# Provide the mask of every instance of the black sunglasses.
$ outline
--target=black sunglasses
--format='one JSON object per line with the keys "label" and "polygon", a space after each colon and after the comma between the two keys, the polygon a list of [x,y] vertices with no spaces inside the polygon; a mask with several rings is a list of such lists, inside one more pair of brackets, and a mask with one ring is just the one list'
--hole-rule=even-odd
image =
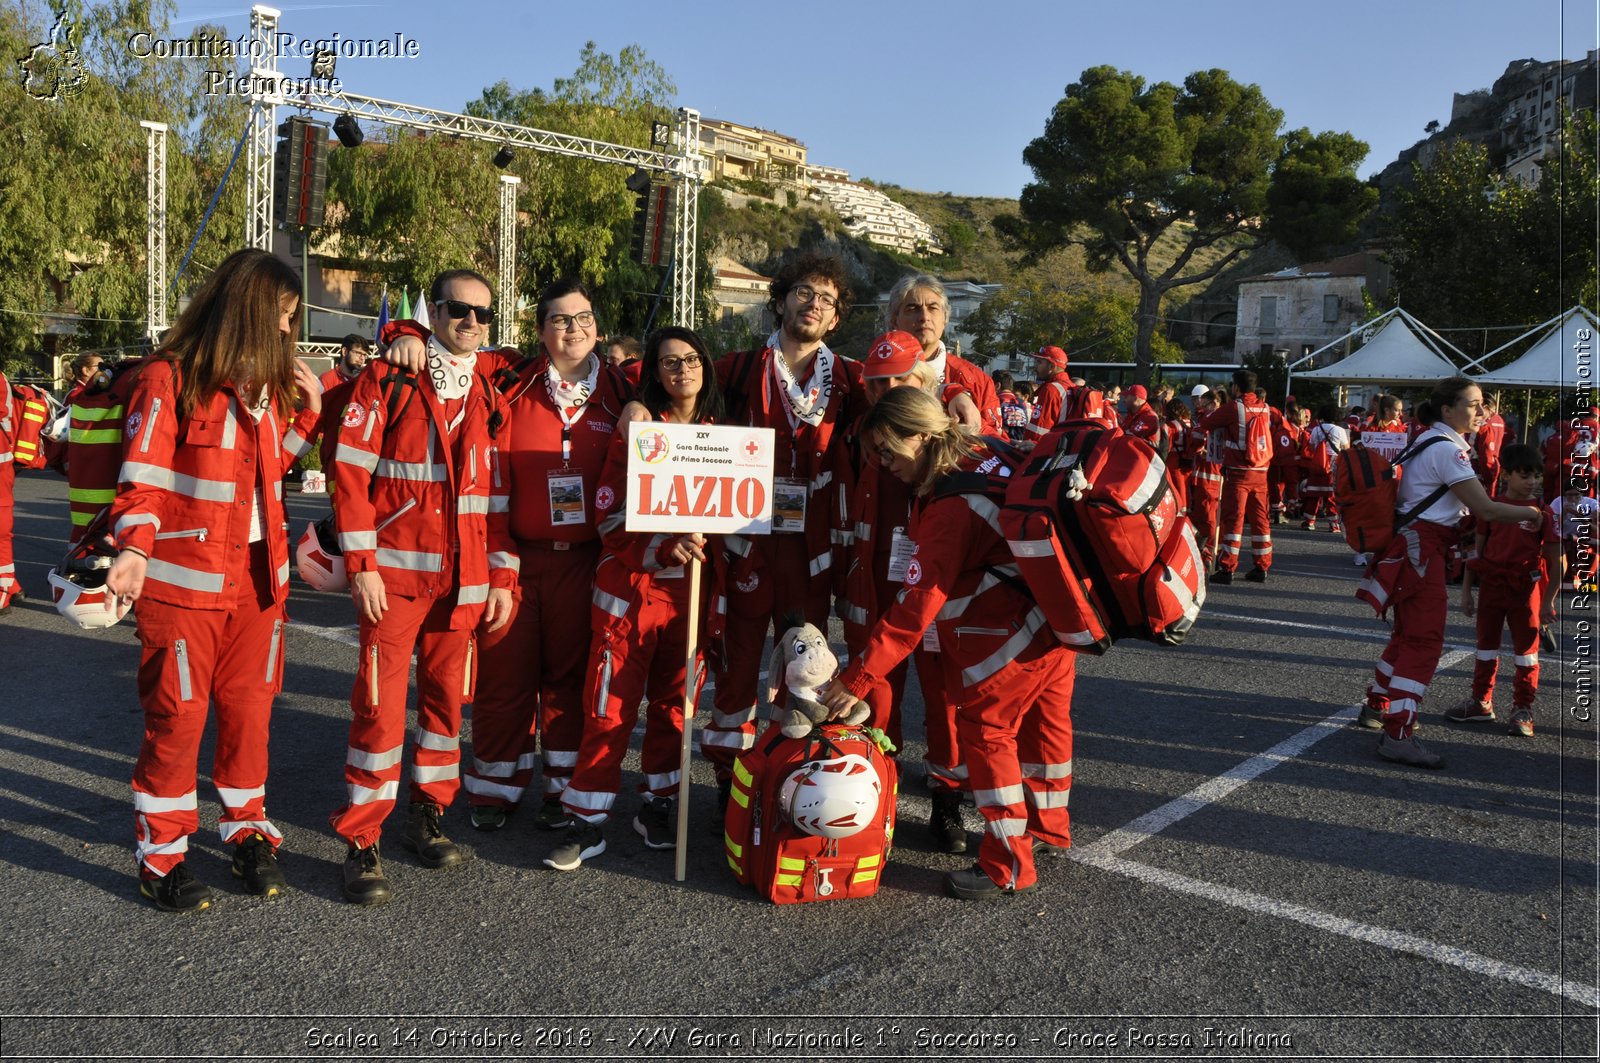
{"label": "black sunglasses", "polygon": [[443,300],[442,303],[451,319],[459,319],[464,317],[470,312],[474,314],[477,323],[487,325],[493,323],[495,316],[495,312],[492,308],[483,306],[475,306],[459,300]]}

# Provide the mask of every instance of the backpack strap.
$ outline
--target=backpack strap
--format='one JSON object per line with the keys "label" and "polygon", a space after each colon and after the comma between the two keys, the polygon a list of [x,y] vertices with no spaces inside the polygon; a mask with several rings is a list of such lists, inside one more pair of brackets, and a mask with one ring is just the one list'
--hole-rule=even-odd
{"label": "backpack strap", "polygon": [[[1404,513],[1397,513],[1394,527],[1397,532],[1411,523],[1449,492],[1451,485],[1442,484],[1414,507]],[[1427,440],[1414,442],[1397,456],[1391,467],[1399,468],[1403,462],[1408,460],[1435,443],[1448,441],[1445,436],[1436,436]]]}
{"label": "backpack strap", "polygon": [[395,365],[385,363],[387,371],[379,381],[380,389],[385,398],[387,423],[392,423],[403,414],[415,397],[417,390],[417,377],[414,371]]}

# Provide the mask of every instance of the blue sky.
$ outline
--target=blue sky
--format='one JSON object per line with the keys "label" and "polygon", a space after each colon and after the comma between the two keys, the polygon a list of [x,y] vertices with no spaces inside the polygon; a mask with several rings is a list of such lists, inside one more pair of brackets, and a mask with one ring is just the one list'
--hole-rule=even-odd
{"label": "blue sky", "polygon": [[[1108,63],[1151,80],[1179,81],[1192,70],[1221,66],[1239,80],[1256,83],[1285,115],[1285,127],[1348,130],[1372,146],[1362,175],[1379,170],[1420,137],[1429,120],[1448,121],[1452,93],[1488,87],[1514,58],[1578,60],[1597,45],[1597,0],[1122,0],[1007,0],[825,3],[814,0],[757,3],[704,0],[691,4],[606,0],[600,3],[419,2],[299,4],[285,0],[280,28],[303,38],[338,33],[349,39],[407,33],[421,45],[418,59],[341,59],[337,73],[350,91],[455,111],[501,77],[520,88],[543,87],[572,72],[586,40],[613,54],[633,42],[670,72],[679,89],[678,102],[704,114],[777,130],[805,142],[812,162],[916,189],[1014,197],[1032,177],[1020,157],[1069,83],[1088,67]],[[201,18],[243,33],[248,27],[248,1],[180,0],[176,31]],[[306,60],[285,62],[284,73],[305,76]]]}

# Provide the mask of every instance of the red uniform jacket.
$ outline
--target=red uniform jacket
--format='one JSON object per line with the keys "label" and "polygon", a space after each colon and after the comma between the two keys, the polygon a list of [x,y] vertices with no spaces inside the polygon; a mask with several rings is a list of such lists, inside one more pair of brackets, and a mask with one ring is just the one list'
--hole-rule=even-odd
{"label": "red uniform jacket", "polygon": [[[1243,471],[1266,468],[1271,458],[1271,442],[1287,425],[1281,414],[1254,393],[1244,393],[1239,398],[1223,403],[1209,414],[1196,419],[1196,426],[1206,431],[1220,430],[1224,469]],[[1241,435],[1245,418],[1268,417],[1267,448],[1263,452],[1246,454],[1245,450],[1246,442]]]}
{"label": "red uniform jacket", "polygon": [[[956,355],[946,353],[946,385],[958,384],[970,394],[980,413],[982,434],[996,435],[1005,431],[1002,420],[1000,398],[989,375],[980,367]],[[952,396],[946,387],[945,402]]]}
{"label": "red uniform jacket", "polygon": [[[387,398],[380,385],[382,371],[366,371],[357,379],[343,414],[336,453],[335,514],[347,570],[351,573],[379,571],[388,591],[411,598],[442,598],[459,586],[450,625],[455,629],[475,627],[481,618],[491,585],[515,592],[519,562],[507,531],[508,486],[500,470],[491,426],[505,423],[505,406],[479,369],[464,399],[442,402],[426,380],[418,380],[416,395],[390,422]],[[461,420],[453,435],[447,427],[457,416]]]}
{"label": "red uniform jacket", "polygon": [[[716,363],[716,376],[735,415],[730,423],[775,429],[775,477],[804,479],[808,486],[807,518],[804,534],[811,581],[842,590],[844,560],[833,555],[848,544],[841,529],[850,525],[847,503],[851,476],[844,431],[865,407],[859,363],[838,357],[824,416],[816,428],[802,421],[796,429],[789,424],[786,400],[775,384],[772,358],[782,356],[769,347],[756,351],[730,353]],[[723,539],[730,561],[729,581],[736,585],[764,567],[763,552],[754,548],[750,538],[730,535]],[[742,380],[742,394],[732,393]]]}
{"label": "red uniform jacket", "polygon": [[[1014,662],[1026,663],[1060,648],[1042,613],[1029,596],[1007,579],[1020,580],[1012,553],[998,529],[998,506],[986,496],[962,494],[915,502],[911,536],[918,544],[901,593],[877,621],[863,653],[852,660],[839,681],[859,699],[916,648],[930,622],[935,624],[956,701],[980,689]],[[975,468],[987,455],[982,453],[963,467]]]}
{"label": "red uniform jacket", "polygon": [[1153,445],[1157,445],[1162,427],[1162,419],[1146,401],[1133,410],[1122,420],[1121,427],[1124,432],[1141,438]]}
{"label": "red uniform jacket", "polygon": [[1040,382],[1036,393],[1033,417],[1028,429],[1029,436],[1036,441],[1051,430],[1060,419],[1067,395],[1073,387],[1069,376],[1063,372],[1052,375],[1048,381]]}
{"label": "red uniform jacket", "polygon": [[111,521],[118,549],[131,548],[151,558],[142,596],[177,607],[214,610],[233,608],[240,574],[247,571],[253,502],[259,491],[263,516],[261,528],[268,552],[275,602],[282,602],[287,594],[289,559],[281,482],[296,459],[308,450],[318,415],[306,410],[287,415],[272,405],[257,423],[246,411],[232,385],[226,385],[184,420],[179,420],[178,377],[170,360],[153,360],[141,370],[129,403],[117,497],[112,504]]}

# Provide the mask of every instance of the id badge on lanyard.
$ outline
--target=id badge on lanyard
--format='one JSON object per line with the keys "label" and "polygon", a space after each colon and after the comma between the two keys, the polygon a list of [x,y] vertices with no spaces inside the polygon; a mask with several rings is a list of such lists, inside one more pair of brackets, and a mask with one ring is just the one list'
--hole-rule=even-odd
{"label": "id badge on lanyard", "polygon": [[563,526],[579,525],[586,522],[586,497],[582,473],[567,469],[549,471],[548,486],[551,524]]}
{"label": "id badge on lanyard", "polygon": [[805,527],[808,492],[808,485],[803,479],[778,477],[773,480],[773,531],[777,533],[792,532],[803,532]]}

